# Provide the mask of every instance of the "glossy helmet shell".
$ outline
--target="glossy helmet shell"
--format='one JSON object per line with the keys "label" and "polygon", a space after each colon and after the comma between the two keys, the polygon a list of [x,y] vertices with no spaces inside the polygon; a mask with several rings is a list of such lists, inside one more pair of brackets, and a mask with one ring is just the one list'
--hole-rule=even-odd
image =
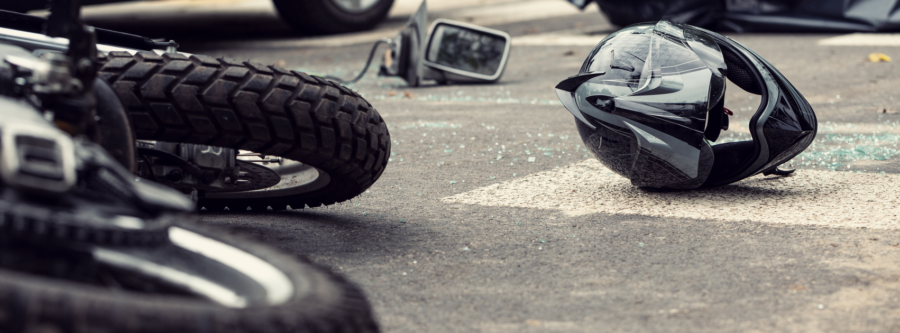
{"label": "glossy helmet shell", "polygon": [[[577,75],[563,81],[556,87],[561,102],[576,118],[576,124],[585,144],[601,162],[615,172],[631,180],[633,186],[684,189],[727,184],[776,167],[796,155],[808,146],[815,134],[816,122],[810,106],[785,78],[760,57],[745,47],[721,35],[692,26],[662,21],[632,25],[607,36],[591,52]],[[743,89],[761,95],[763,101],[751,121],[750,127],[753,140],[712,146],[709,142],[717,140],[720,131],[729,125],[723,111],[726,77]],[[774,121],[773,114],[786,121]]]}

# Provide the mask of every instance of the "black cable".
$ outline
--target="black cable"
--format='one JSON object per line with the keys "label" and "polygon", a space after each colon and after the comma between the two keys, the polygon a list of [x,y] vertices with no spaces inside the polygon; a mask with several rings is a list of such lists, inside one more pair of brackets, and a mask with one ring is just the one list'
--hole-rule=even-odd
{"label": "black cable", "polygon": [[336,81],[343,84],[353,83],[361,79],[367,71],[379,45],[383,43],[385,44],[389,44],[389,40],[379,40],[374,44],[367,61],[364,67],[358,76],[351,80],[344,80],[340,78],[332,76],[325,76],[325,78]]}

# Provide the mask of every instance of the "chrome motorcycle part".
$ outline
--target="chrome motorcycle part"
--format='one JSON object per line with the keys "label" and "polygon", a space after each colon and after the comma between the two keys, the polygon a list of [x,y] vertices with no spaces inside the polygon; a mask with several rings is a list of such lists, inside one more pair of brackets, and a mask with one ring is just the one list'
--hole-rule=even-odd
{"label": "chrome motorcycle part", "polygon": [[48,194],[65,192],[71,189],[75,183],[76,161],[71,137],[54,128],[47,126],[46,122],[32,106],[24,102],[7,98],[0,98],[0,110],[4,110],[5,121],[0,124],[0,180],[5,184],[25,191]]}
{"label": "chrome motorcycle part", "polygon": [[0,219],[0,228],[4,228],[17,237],[30,237],[109,244],[150,244],[165,239],[161,234],[170,223],[163,212],[188,211],[194,206],[185,199],[168,197],[173,190],[147,182],[134,182],[134,177],[96,144],[80,139],[73,139],[46,121],[33,106],[18,100],[2,97],[0,101],[0,134]]}
{"label": "chrome motorcycle part", "polygon": [[277,164],[266,164],[262,161],[254,161],[257,163],[261,163],[281,177],[279,182],[267,187],[244,192],[226,191],[214,193],[207,193],[205,197],[205,201],[212,201],[216,199],[266,198],[275,198],[300,194],[316,191],[324,187],[329,184],[331,180],[328,174],[312,166],[291,160],[286,160]]}
{"label": "chrome motorcycle part", "polygon": [[47,57],[43,59],[31,57],[25,57],[10,55],[5,57],[4,61],[10,64],[19,75],[23,75],[24,83],[29,84],[32,91],[37,94],[49,95],[50,94],[70,94],[78,92],[83,88],[83,84],[79,79],[72,77],[71,73],[69,69],[70,59],[64,55],[56,53],[48,53]]}
{"label": "chrome motorcycle part", "polygon": [[[192,144],[146,141],[140,141],[139,148],[140,169],[138,175],[177,189],[186,190],[195,189],[205,192],[225,192],[250,191],[270,187],[277,184],[280,179],[278,173],[263,166],[252,163],[264,161],[249,161],[237,160],[233,149]],[[265,159],[265,164],[279,159]]]}

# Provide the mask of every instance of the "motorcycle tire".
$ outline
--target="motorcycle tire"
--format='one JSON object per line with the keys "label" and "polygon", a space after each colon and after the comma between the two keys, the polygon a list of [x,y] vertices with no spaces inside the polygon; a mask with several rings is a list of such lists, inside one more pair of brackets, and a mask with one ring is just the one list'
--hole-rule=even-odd
{"label": "motorcycle tire", "polygon": [[197,205],[213,211],[225,210],[258,210],[314,207],[346,201],[361,194],[381,176],[388,162],[391,146],[388,129],[378,112],[357,93],[333,81],[273,66],[198,55],[113,52],[104,57],[98,76],[110,84],[126,108],[136,139],[199,144],[245,150],[290,159],[315,168],[319,174],[318,184],[306,190],[299,187],[289,194],[200,198]]}
{"label": "motorcycle tire", "polygon": [[279,15],[284,21],[296,31],[326,34],[346,33],[367,30],[372,28],[386,18],[395,0],[379,0],[370,7],[353,13],[343,9],[333,0],[272,0]]}
{"label": "motorcycle tire", "polygon": [[[135,247],[109,246],[90,249],[81,244],[81,251],[56,247],[46,241],[26,241],[4,232],[0,238],[0,332],[141,332],[145,333],[182,332],[198,333],[233,332],[378,332],[369,304],[360,290],[342,278],[320,267],[277,252],[267,247],[221,232],[190,224],[179,223],[172,227],[181,236],[188,235],[189,244],[185,249],[174,246]],[[221,278],[215,271],[244,265],[237,257],[249,255],[258,258],[270,270],[282,272],[281,282],[292,287],[280,289],[279,302],[270,303],[255,301],[246,306],[223,304],[166,283],[178,279],[189,284],[204,286],[198,280]],[[237,274],[222,289],[229,291],[251,291],[260,289],[258,278]],[[208,242],[216,242],[241,253],[223,260],[197,249],[206,246],[213,248]],[[161,264],[141,262],[134,263],[132,253],[143,253],[156,258]],[[177,271],[179,267],[201,267],[188,274]],[[155,270],[154,264],[164,268]]]}

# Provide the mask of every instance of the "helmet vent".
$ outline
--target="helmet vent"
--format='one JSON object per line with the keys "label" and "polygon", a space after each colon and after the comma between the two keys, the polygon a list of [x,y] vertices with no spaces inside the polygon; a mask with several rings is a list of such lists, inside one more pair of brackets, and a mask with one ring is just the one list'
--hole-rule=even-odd
{"label": "helmet vent", "polygon": [[735,54],[726,48],[721,48],[727,68],[726,77],[733,83],[742,89],[750,93],[760,95],[761,93],[760,87],[755,80],[746,64]]}
{"label": "helmet vent", "polygon": [[614,97],[598,95],[596,96],[590,96],[586,98],[589,103],[602,111],[612,113],[615,109]]}

